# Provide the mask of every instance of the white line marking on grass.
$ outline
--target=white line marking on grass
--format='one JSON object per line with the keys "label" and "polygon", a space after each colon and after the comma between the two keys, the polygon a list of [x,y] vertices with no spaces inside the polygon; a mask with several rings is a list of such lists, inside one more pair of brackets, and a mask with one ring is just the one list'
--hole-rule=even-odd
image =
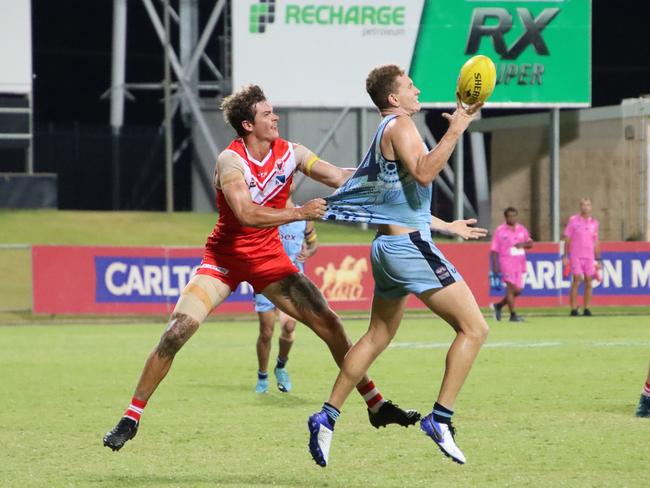
{"label": "white line marking on grass", "polygon": [[623,340],[623,341],[596,342],[591,342],[589,345],[596,347],[646,347],[650,346],[650,342],[646,341],[628,341]]}
{"label": "white line marking on grass", "polygon": [[558,347],[566,345],[562,342],[552,341],[546,342],[503,342],[487,343],[482,347],[505,348],[535,348]]}
{"label": "white line marking on grass", "polygon": [[450,342],[431,343],[409,342],[402,343],[392,343],[387,347],[396,348],[419,349],[444,348],[449,347]]}
{"label": "white line marking on grass", "polygon": [[[485,348],[532,348],[555,347],[566,345],[562,342],[499,342],[487,343],[482,346]],[[389,347],[397,348],[418,349],[427,349],[446,348],[451,344],[447,342],[434,342],[430,343],[410,342],[405,342],[403,343],[392,343]]]}
{"label": "white line marking on grass", "polygon": [[[624,341],[593,341],[567,342],[556,341],[524,342],[511,341],[486,343],[482,348],[505,348],[509,349],[522,348],[546,348],[561,347],[569,345],[579,345],[589,347],[650,347],[650,341]],[[398,342],[388,345],[392,348],[417,349],[433,349],[448,348],[451,342]]]}

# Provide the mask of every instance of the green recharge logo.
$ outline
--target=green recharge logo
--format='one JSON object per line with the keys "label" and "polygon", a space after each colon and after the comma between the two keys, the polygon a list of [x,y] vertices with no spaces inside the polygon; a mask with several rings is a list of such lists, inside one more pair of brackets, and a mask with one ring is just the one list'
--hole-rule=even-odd
{"label": "green recharge logo", "polygon": [[264,33],[268,24],[274,23],[275,19],[276,0],[259,0],[259,4],[253,4],[250,6],[249,25],[249,33]]}
{"label": "green recharge logo", "polygon": [[[405,6],[390,4],[371,4],[335,5],[334,4],[308,4],[304,5],[292,4],[286,4],[281,20],[286,25],[354,26],[377,28],[403,28],[405,24],[405,18],[406,10]],[[276,0],[259,0],[259,3],[250,5],[249,26],[249,32],[254,34],[266,32],[267,26],[275,22],[277,12]]]}

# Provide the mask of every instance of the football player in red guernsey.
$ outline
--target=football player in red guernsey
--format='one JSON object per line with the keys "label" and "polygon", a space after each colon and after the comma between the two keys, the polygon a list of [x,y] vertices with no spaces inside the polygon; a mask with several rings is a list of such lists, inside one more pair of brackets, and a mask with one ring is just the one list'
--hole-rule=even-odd
{"label": "football player in red guernsey", "polygon": [[[278,117],[259,86],[247,85],[224,99],[221,105],[226,120],[239,135],[218,157],[214,180],[220,217],[208,239],[200,267],[183,290],[161,339],[149,355],[129,406],[117,425],[103,437],[104,445],[116,451],[136,435],[141,416],[148,400],[169,370],[175,355],[197,330],[208,314],[222,303],[243,280],[250,283],[256,293],[263,293],[276,307],[310,327],[327,345],[339,367],[351,345],[338,316],[332,311],[319,289],[295,267],[284,251],[278,233],[277,226],[294,221],[319,219],[327,208],[323,199],[314,199],[299,207],[286,208],[294,172],[299,171],[320,182],[335,188],[345,182],[355,171],[340,168],[322,160],[305,147],[279,138]],[[370,422],[376,428],[393,423],[405,426],[414,424],[421,417],[417,411],[401,409],[384,398],[366,375],[356,387],[367,403]]]}

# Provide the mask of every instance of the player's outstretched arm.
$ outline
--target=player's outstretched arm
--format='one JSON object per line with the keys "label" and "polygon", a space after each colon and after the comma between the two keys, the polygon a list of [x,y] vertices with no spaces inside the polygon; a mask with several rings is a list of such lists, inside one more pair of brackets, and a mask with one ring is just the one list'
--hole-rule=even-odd
{"label": "player's outstretched arm", "polygon": [[489,230],[478,227],[472,227],[477,223],[477,219],[461,219],[451,222],[447,222],[432,215],[431,218],[430,229],[450,235],[459,236],[465,240],[472,239],[478,239],[487,236]]}
{"label": "player's outstretched arm", "polygon": [[245,226],[262,228],[276,226],[291,222],[302,220],[312,220],[320,218],[324,214],[326,207],[325,201],[321,199],[311,200],[299,208],[292,208],[276,209],[255,204],[252,200],[249,189],[242,173],[238,171],[230,171],[225,174],[221,173],[218,178],[221,189],[229,206],[241,224]]}
{"label": "player's outstretched arm", "polygon": [[297,144],[295,146],[296,160],[298,165],[298,169],[307,176],[317,181],[333,188],[337,188],[347,181],[355,173],[355,168],[342,168],[334,165],[322,159],[316,155],[310,150],[304,146]]}

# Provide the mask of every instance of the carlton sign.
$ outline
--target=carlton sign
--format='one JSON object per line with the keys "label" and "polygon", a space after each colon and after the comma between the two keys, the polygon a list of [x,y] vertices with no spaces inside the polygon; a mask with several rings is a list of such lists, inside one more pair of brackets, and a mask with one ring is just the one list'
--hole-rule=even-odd
{"label": "carlton sign", "polygon": [[[172,311],[181,291],[191,277],[201,260],[203,248],[34,246],[32,250],[34,306],[35,313],[68,314],[167,314]],[[318,287],[335,310],[351,310],[366,311],[370,309],[374,287],[370,263],[370,245],[326,246],[319,247],[317,252],[306,264],[306,274]],[[603,263],[602,281],[594,283],[593,305],[650,305],[650,243],[619,242],[601,244]],[[517,302],[522,306],[549,307],[567,305],[570,281],[562,276],[562,264],[557,244],[537,243],[528,255],[524,292]],[[485,307],[502,295],[503,291],[490,290],[488,277],[490,247],[488,243],[465,243],[461,244],[440,244],[439,248],[456,267],[472,290],[480,306]],[[216,313],[253,312],[253,288],[247,283],[241,283]],[[410,297],[408,303],[410,308],[425,308],[415,297]]]}

